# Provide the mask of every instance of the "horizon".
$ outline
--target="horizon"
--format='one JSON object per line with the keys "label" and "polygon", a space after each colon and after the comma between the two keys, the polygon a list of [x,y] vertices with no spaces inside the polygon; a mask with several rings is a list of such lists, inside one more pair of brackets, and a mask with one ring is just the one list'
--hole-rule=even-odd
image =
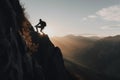
{"label": "horizon", "polygon": [[112,36],[119,35],[120,27],[120,0],[99,0],[101,1],[95,0],[91,0],[93,1],[87,0],[83,0],[85,1],[79,0],[70,1],[66,0],[50,0],[52,1],[46,0],[21,0],[21,4],[25,7],[26,10],[25,11],[27,17],[30,21],[33,26],[37,24],[40,18],[47,22],[47,26],[43,31],[51,37],[56,36],[63,36],[71,34],[75,35],[94,36]]}
{"label": "horizon", "polygon": [[82,34],[78,35],[70,34],[66,34],[68,35],[58,36],[50,36],[50,38],[54,38],[58,37],[61,38],[70,36],[79,37],[83,37],[88,38],[97,37],[101,39],[103,38],[112,37],[120,36],[120,35],[113,35],[107,36],[95,35],[84,35]]}

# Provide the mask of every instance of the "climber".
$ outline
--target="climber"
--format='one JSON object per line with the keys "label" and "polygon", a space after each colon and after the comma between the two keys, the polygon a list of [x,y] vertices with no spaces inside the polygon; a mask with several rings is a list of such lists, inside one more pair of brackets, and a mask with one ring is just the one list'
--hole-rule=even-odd
{"label": "climber", "polygon": [[46,25],[46,22],[42,21],[42,19],[40,19],[38,24],[35,26],[38,33],[38,28],[41,28],[40,32],[44,33],[42,31]]}

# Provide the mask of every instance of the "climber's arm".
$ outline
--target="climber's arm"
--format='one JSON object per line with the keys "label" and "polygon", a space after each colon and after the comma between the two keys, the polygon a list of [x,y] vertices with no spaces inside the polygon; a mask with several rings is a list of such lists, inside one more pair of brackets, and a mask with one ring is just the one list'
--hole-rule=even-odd
{"label": "climber's arm", "polygon": [[39,23],[35,26],[39,26],[40,25],[40,21]]}
{"label": "climber's arm", "polygon": [[36,28],[41,24],[39,23],[36,25],[35,26]]}

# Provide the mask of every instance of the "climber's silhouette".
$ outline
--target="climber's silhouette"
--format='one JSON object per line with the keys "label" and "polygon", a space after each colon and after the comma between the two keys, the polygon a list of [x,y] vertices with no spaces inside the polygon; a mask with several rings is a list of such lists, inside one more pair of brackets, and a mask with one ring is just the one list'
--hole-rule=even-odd
{"label": "climber's silhouette", "polygon": [[42,19],[40,19],[38,24],[35,26],[38,33],[38,28],[41,28],[40,32],[44,33],[42,31],[46,25],[46,22],[42,21]]}

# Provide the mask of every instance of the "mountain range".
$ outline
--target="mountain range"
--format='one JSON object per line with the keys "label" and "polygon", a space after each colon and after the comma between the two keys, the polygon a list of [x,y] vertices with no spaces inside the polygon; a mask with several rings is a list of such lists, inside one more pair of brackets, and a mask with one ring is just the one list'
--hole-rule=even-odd
{"label": "mountain range", "polygon": [[95,72],[100,72],[104,74],[108,74],[107,75],[119,77],[120,71],[119,72],[120,68],[119,70],[120,64],[120,35],[104,37],[103,38],[95,37],[85,37],[81,36],[67,35],[69,36],[61,37],[55,37],[51,38],[51,39],[55,45],[60,47],[61,48],[63,52],[64,58],[70,61],[79,65],[83,65],[89,68],[90,69],[97,71]]}

